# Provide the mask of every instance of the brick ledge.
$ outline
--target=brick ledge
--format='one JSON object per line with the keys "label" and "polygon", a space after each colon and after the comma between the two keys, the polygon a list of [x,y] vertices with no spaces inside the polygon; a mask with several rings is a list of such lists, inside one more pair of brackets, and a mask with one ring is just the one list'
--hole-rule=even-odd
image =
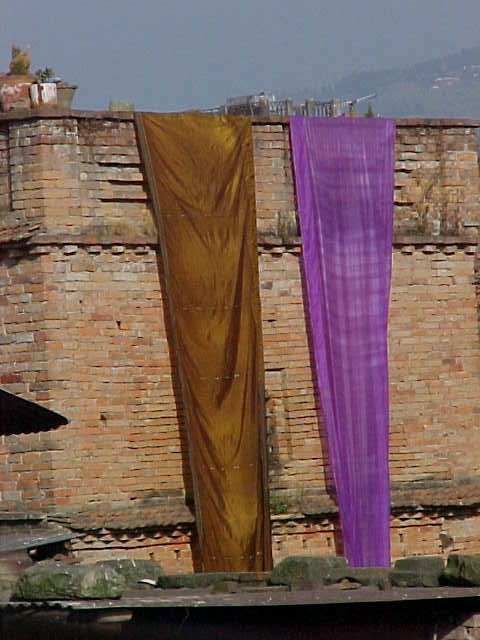
{"label": "brick ledge", "polygon": [[[59,524],[70,529],[81,531],[110,530],[136,530],[154,528],[169,528],[184,525],[193,526],[195,521],[193,511],[185,503],[184,498],[172,497],[140,505],[122,506],[116,509],[103,505],[97,508],[44,514],[48,522]],[[446,511],[453,517],[458,517],[480,509],[480,480],[461,482],[428,481],[392,487],[392,516],[399,513],[438,512]],[[287,519],[301,520],[307,518],[329,518],[336,517],[338,509],[333,497],[322,490],[309,489],[303,492],[299,491],[296,497],[291,492],[271,491],[272,512],[271,517],[272,521],[279,521]],[[275,504],[285,503],[285,511],[275,512]]]}
{"label": "brick ledge", "polygon": [[[30,247],[50,245],[79,245],[83,246],[96,245],[109,246],[114,245],[137,246],[141,245],[158,246],[158,238],[149,234],[137,234],[123,237],[115,234],[106,239],[105,233],[98,233],[90,232],[75,234],[41,232],[35,233],[39,225],[22,225],[28,230],[24,232],[20,224],[11,229],[7,228],[0,229],[0,247],[4,249],[11,247],[23,246]],[[451,235],[445,236],[396,233],[393,238],[392,246],[453,246],[475,246],[478,242],[478,234],[472,235]],[[291,236],[287,237],[259,231],[257,235],[257,243],[259,247],[273,247],[278,248],[301,247],[302,243],[300,236]]]}

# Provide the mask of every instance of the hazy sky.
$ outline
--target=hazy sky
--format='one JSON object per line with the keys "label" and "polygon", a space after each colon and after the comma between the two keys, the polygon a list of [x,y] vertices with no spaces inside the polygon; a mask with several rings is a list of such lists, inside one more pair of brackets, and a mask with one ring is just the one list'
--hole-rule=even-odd
{"label": "hazy sky", "polygon": [[0,0],[0,69],[8,70],[11,43],[31,44],[32,68],[51,66],[64,79],[80,85],[75,102],[77,108],[105,109],[111,99],[133,100],[138,109],[165,111],[191,107],[217,106],[228,96],[275,90],[292,91],[297,88],[319,87],[352,71],[398,66],[480,45],[480,0],[307,0],[257,0]]}

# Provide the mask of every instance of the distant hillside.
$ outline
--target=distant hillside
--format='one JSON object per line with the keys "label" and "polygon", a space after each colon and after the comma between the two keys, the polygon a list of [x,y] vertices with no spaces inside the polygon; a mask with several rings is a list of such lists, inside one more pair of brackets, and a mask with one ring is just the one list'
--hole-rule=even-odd
{"label": "distant hillside", "polygon": [[[349,99],[363,96],[375,92],[379,95],[372,103],[374,111],[384,116],[457,117],[480,118],[480,47],[463,50],[456,54],[405,67],[371,72],[355,72],[331,85],[316,89],[296,90],[292,96],[296,101],[312,97],[327,100],[332,98]],[[368,106],[364,103],[358,107],[360,112],[365,111]]]}

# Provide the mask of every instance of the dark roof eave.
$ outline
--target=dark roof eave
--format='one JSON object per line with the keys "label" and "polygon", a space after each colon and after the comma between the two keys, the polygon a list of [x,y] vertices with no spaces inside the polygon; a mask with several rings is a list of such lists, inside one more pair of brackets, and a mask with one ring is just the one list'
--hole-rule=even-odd
{"label": "dark roof eave", "polygon": [[53,428],[68,424],[68,419],[62,415],[51,410],[47,409],[36,403],[22,398],[3,389],[0,389],[0,435],[10,435],[22,433],[26,433]]}

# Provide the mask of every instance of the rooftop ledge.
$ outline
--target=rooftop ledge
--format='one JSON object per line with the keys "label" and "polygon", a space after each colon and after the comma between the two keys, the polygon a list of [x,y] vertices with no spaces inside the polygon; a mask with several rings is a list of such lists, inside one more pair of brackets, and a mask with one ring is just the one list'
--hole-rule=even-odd
{"label": "rooftop ledge", "polygon": [[60,609],[78,611],[96,611],[122,609],[153,609],[198,608],[227,607],[228,609],[244,607],[292,607],[345,605],[343,606],[368,605],[390,606],[397,602],[404,609],[411,603],[417,602],[425,607],[428,601],[443,608],[450,602],[455,606],[454,602],[467,601],[477,608],[480,591],[479,587],[423,587],[393,588],[383,591],[375,587],[363,587],[353,590],[343,590],[337,587],[320,587],[290,592],[269,587],[250,592],[228,593],[211,593],[206,589],[152,589],[148,591],[132,591],[118,599],[92,600],[8,601],[0,602],[0,610],[21,611],[47,609]]}
{"label": "rooftop ledge", "polygon": [[[58,119],[69,118],[126,121],[134,121],[134,112],[120,112],[85,110],[65,110],[49,107],[40,107],[35,109],[13,111],[0,113],[0,123],[13,121],[39,119]],[[440,118],[424,118],[413,117],[409,118],[396,118],[397,127],[429,127],[450,128],[459,127],[480,128],[480,119],[470,119],[460,118],[456,119]],[[290,118],[282,116],[250,116],[252,123],[257,124],[288,124]],[[156,113],[160,114],[163,112],[142,112],[146,113]]]}

